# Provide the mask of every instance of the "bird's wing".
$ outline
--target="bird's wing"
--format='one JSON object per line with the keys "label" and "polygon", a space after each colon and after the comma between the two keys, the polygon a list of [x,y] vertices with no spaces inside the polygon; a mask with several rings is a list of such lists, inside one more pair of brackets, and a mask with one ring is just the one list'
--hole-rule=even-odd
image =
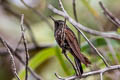
{"label": "bird's wing", "polygon": [[69,29],[65,29],[65,37],[70,47],[74,53],[71,54],[73,54],[83,63],[87,66],[87,64],[90,64],[90,61],[87,59],[89,58],[87,58],[82,54],[81,54],[79,45],[78,44],[77,38],[76,37],[74,33]]}

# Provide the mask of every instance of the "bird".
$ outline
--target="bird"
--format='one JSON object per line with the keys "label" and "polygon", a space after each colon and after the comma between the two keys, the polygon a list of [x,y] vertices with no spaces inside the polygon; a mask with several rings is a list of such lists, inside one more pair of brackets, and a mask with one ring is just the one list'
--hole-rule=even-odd
{"label": "bird", "polygon": [[69,51],[72,55],[73,56],[76,63],[77,72],[78,74],[76,75],[81,76],[83,73],[83,68],[82,67],[81,62],[87,66],[92,63],[88,60],[88,58],[83,55],[80,50],[79,44],[78,43],[77,38],[73,31],[66,25],[66,21],[60,20],[55,20],[51,15],[50,17],[54,22],[54,36],[57,43],[60,47],[62,49],[62,53],[66,53],[66,51]]}

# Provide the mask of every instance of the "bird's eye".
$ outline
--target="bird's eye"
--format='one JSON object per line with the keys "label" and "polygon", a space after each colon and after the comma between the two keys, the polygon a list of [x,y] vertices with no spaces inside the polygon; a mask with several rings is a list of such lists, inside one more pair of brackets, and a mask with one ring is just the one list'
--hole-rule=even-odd
{"label": "bird's eye", "polygon": [[59,23],[55,24],[58,26],[59,26]]}
{"label": "bird's eye", "polygon": [[58,26],[59,26],[59,23],[56,22],[55,25]]}

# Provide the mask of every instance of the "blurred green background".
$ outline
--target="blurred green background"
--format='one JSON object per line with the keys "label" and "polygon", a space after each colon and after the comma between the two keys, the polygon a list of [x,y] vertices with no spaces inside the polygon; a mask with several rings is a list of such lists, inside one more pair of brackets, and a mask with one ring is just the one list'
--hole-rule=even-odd
{"label": "blurred green background", "polygon": [[[50,4],[59,9],[60,9],[58,5],[58,0],[24,0],[26,4],[27,4],[43,15],[47,21],[51,24],[53,29],[50,28],[52,27],[48,25],[44,19],[43,19],[37,14],[30,9],[23,5],[20,0],[0,0],[0,36],[1,36],[15,49],[20,39],[21,34],[20,29],[20,17],[16,17],[16,13],[18,15],[24,14],[25,15],[25,19],[30,26],[32,30],[33,34],[38,45],[42,47],[44,46],[44,48],[40,49],[36,49],[29,51],[30,58],[29,63],[29,67],[31,67],[35,72],[41,76],[43,80],[57,80],[57,79],[54,74],[56,73],[64,77],[66,77],[74,75],[75,73],[71,65],[62,54],[60,49],[57,44],[54,38],[54,30],[53,32],[54,26],[53,21],[48,16],[52,16],[56,19],[60,19],[64,20],[64,18],[59,16],[60,15],[55,14],[47,8],[47,5]],[[119,33],[118,29],[109,21],[107,19],[102,12],[102,10],[100,7],[98,2],[101,1],[104,3],[105,7],[109,9],[117,18],[120,18],[120,10],[119,6],[120,4],[120,0],[76,0],[76,4],[78,19],[79,23],[92,29],[108,32],[115,32]],[[110,65],[120,64],[120,52],[119,54],[120,46],[120,41],[109,39],[107,39],[107,40],[100,36],[93,36],[89,34],[85,33],[86,35],[92,42],[95,46],[102,54],[106,59]],[[83,37],[81,37],[81,49],[82,53],[88,57],[92,64],[88,67],[85,67],[85,65],[82,65],[85,73],[86,72],[100,69],[105,67],[104,63],[102,61],[90,47]],[[7,55],[0,55],[0,80],[13,80],[13,74],[10,67],[9,56],[9,55],[5,54]],[[120,78],[120,72],[118,71],[112,71],[104,74],[104,80],[119,80]],[[72,0],[62,0],[64,6],[66,10],[73,19],[74,17],[72,7]],[[22,80],[24,80],[25,74],[24,70],[24,66],[15,58],[15,60],[17,71],[21,79]],[[33,43],[30,34],[29,35],[30,30],[24,24],[26,31],[25,36],[26,36],[28,43],[29,44]],[[83,80],[98,80],[100,79],[99,75],[97,76],[98,75],[94,76],[90,76],[86,78],[81,79]],[[68,22],[67,21],[67,24],[75,33],[77,37],[77,32],[75,28]],[[19,54],[24,60],[25,57],[23,56],[25,56],[24,51]],[[32,77],[29,73],[29,80],[36,80]],[[73,57],[69,54],[68,55],[73,61]],[[0,50],[3,48],[2,44],[0,48]],[[112,49],[108,46],[112,45]]]}

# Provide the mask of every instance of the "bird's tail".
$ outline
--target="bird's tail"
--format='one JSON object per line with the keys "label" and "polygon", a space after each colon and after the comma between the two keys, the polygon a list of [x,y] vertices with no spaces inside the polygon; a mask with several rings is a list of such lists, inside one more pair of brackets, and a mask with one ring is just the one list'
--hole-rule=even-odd
{"label": "bird's tail", "polygon": [[81,63],[81,61],[76,57],[74,58],[76,67],[77,75],[80,76],[83,74],[83,69]]}

